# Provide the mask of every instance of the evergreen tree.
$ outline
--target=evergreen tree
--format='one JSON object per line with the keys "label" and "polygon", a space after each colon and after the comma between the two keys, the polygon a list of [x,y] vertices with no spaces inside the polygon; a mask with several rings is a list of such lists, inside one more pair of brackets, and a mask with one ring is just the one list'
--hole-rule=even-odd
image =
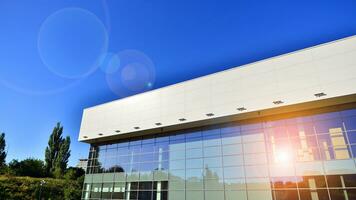
{"label": "evergreen tree", "polygon": [[7,154],[5,150],[6,145],[5,138],[5,133],[1,133],[0,136],[0,168],[6,165],[4,164],[6,163],[5,161]]}
{"label": "evergreen tree", "polygon": [[48,142],[48,146],[46,148],[45,153],[46,173],[49,175],[54,175],[59,178],[63,175],[65,170],[67,166],[68,160],[70,156],[70,139],[68,136],[64,139],[62,135],[63,133],[63,125],[62,127],[60,123],[57,123],[57,124],[54,128]]}

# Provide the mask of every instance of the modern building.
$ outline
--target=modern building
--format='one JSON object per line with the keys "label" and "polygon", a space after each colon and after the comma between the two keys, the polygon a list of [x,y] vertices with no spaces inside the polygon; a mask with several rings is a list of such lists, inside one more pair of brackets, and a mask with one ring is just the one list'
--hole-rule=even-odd
{"label": "modern building", "polygon": [[93,107],[84,110],[79,140],[90,144],[89,160],[82,195],[83,199],[199,200],[356,200],[356,36],[340,40],[224,71]]}

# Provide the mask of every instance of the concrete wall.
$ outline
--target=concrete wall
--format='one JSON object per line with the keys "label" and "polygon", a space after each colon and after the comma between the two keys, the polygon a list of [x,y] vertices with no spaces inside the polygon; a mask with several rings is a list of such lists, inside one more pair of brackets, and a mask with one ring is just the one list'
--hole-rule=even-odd
{"label": "concrete wall", "polygon": [[[214,118],[235,115],[241,113],[262,110],[276,107],[296,104],[347,95],[356,94],[356,35],[345,39],[269,59],[235,68],[177,84],[93,107],[84,110],[79,138],[79,141],[88,141],[98,138],[122,134],[126,134],[161,127],[176,125]],[[327,94],[321,97],[315,97],[318,92]],[[236,109],[241,107],[247,108],[243,112]],[[273,101],[282,101],[282,104],[274,104]],[[215,116],[206,116],[211,112]],[[154,123],[162,123],[159,127]],[[183,117],[186,121],[180,121]],[[133,128],[138,126],[140,129]]]}

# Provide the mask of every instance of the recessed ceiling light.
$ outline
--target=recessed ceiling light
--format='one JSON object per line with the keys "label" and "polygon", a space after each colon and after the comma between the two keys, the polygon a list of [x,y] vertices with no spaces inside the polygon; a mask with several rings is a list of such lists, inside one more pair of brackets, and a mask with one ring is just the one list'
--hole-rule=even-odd
{"label": "recessed ceiling light", "polygon": [[239,111],[243,111],[248,110],[244,107],[240,107],[236,109]]}
{"label": "recessed ceiling light", "polygon": [[120,133],[122,131],[118,130],[115,130],[116,133]]}
{"label": "recessed ceiling light", "polygon": [[314,96],[319,98],[323,96],[326,96],[326,94],[322,92],[314,94]]}
{"label": "recessed ceiling light", "polygon": [[208,113],[207,112],[206,116],[210,117],[215,115],[212,113]]}
{"label": "recessed ceiling light", "polygon": [[104,134],[102,133],[97,134],[100,136],[101,136]]}
{"label": "recessed ceiling light", "polygon": [[186,119],[184,118],[180,118],[179,121],[186,121]]}
{"label": "recessed ceiling light", "polygon": [[279,105],[277,104],[283,104],[284,102],[280,100],[276,100],[278,101],[273,101],[273,104]]}
{"label": "recessed ceiling light", "polygon": [[139,129],[141,128],[139,127],[134,127],[134,129],[138,130]]}
{"label": "recessed ceiling light", "polygon": [[89,138],[87,136],[83,136],[83,138]]}
{"label": "recessed ceiling light", "polygon": [[161,123],[155,123],[155,125],[159,126],[163,124]]}

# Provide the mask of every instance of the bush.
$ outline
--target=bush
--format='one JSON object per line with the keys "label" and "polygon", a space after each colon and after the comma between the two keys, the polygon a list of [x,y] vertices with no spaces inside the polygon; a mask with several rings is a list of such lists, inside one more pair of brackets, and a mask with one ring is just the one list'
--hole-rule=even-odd
{"label": "bush", "polygon": [[41,199],[50,200],[69,200],[80,199],[82,186],[79,181],[68,180],[47,178],[16,177],[10,176],[0,176],[0,199],[13,200],[31,200],[39,198],[40,190],[40,184],[43,179],[46,183],[42,185]]}
{"label": "bush", "polygon": [[45,168],[44,163],[43,161],[38,159],[29,158],[21,161],[15,160],[10,161],[9,166],[8,165],[11,174],[13,174],[17,176],[21,176],[40,177],[45,177]]}

